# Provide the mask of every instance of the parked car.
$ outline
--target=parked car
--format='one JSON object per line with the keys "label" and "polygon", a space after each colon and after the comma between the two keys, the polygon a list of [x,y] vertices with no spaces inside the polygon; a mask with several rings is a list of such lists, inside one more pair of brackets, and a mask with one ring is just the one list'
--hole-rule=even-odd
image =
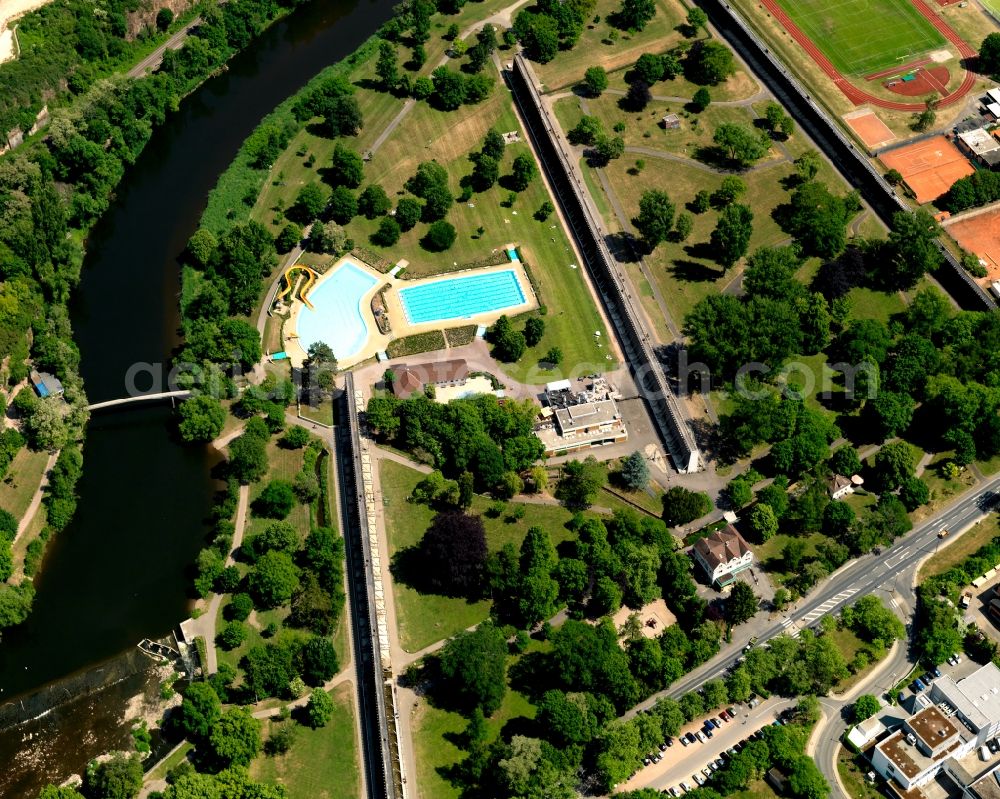
{"label": "parked car", "polygon": [[737,754],[738,750],[737,748],[738,744],[735,746],[731,747],[726,750],[726,754],[730,756],[730,757],[734,757]]}
{"label": "parked car", "polygon": [[713,734],[712,730],[710,726],[706,726],[702,731],[707,738],[712,738]]}
{"label": "parked car", "polygon": [[1000,746],[996,739],[990,739],[987,743],[989,749],[991,753],[995,754],[1000,752]]}
{"label": "parked car", "polygon": [[667,737],[665,741],[665,746],[669,747],[673,746],[675,740],[671,737]]}
{"label": "parked car", "polygon": [[911,686],[915,694],[924,691],[926,688],[926,686],[920,678],[914,680]]}
{"label": "parked car", "polygon": [[942,673],[938,667],[934,667],[933,671],[936,678],[940,678],[942,675]]}
{"label": "parked car", "polygon": [[733,707],[728,707],[727,706],[726,711],[730,716],[731,718],[735,718],[737,714],[735,708]]}
{"label": "parked car", "polygon": [[704,786],[706,781],[700,774],[697,773],[693,775],[693,778],[699,786]]}
{"label": "parked car", "polygon": [[714,763],[717,769],[718,768],[722,768],[724,765],[724,761],[722,757],[715,759]]}
{"label": "parked car", "polygon": [[711,771],[707,766],[706,768],[702,769],[702,773],[705,777],[707,779],[711,779],[712,772]]}
{"label": "parked car", "polygon": [[704,743],[705,743],[706,739],[706,738],[702,731],[698,730],[695,734],[695,736],[699,742]]}
{"label": "parked car", "polygon": [[970,607],[973,596],[972,591],[965,591],[961,596],[959,602],[959,607],[962,609],[967,609]]}
{"label": "parked car", "polygon": [[676,798],[680,796],[680,792],[676,786],[670,786],[669,791],[670,795]]}
{"label": "parked car", "polygon": [[685,792],[687,792],[691,790],[691,786],[683,780],[680,784],[681,789]]}
{"label": "parked car", "polygon": [[680,735],[679,739],[682,745],[683,746],[687,747],[689,744],[689,742],[686,735]]}
{"label": "parked car", "polygon": [[709,768],[711,772],[717,771],[719,767],[716,762],[717,761],[710,761],[708,765],[708,769]]}
{"label": "parked car", "polygon": [[722,726],[719,718],[715,717],[709,720],[712,722],[716,729],[718,729]]}
{"label": "parked car", "polygon": [[732,718],[725,709],[719,711],[719,718],[727,722]]}

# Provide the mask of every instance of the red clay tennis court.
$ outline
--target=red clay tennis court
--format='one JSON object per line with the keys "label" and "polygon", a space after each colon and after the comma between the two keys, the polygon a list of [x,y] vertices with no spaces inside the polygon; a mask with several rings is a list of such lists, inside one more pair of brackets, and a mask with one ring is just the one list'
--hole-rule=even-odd
{"label": "red clay tennis court", "polygon": [[946,230],[959,244],[963,249],[976,255],[985,262],[989,273],[988,280],[993,281],[1000,279],[1000,209],[993,209],[967,217],[946,225]]}
{"label": "red clay tennis court", "polygon": [[893,140],[896,136],[872,110],[866,110],[862,112],[852,112],[844,116],[843,119],[869,149],[874,149]]}
{"label": "red clay tennis court", "polygon": [[946,192],[956,180],[974,173],[975,169],[953,143],[943,136],[936,136],[931,138],[881,154],[879,158],[888,168],[897,170],[903,177],[906,184],[916,195],[917,202],[921,204],[933,201]]}

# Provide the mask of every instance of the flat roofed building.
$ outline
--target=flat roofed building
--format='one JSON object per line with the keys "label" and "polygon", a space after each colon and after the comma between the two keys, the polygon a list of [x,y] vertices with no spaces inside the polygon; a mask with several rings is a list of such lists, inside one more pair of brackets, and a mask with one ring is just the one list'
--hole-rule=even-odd
{"label": "flat roofed building", "polygon": [[932,682],[930,693],[931,700],[939,704],[943,702],[956,709],[958,717],[974,731],[979,745],[1000,733],[1000,670],[991,661],[956,683],[948,674]]}
{"label": "flat roofed building", "polygon": [[903,727],[875,746],[872,752],[872,763],[874,768],[887,779],[893,779],[905,790],[918,787],[934,778],[941,769],[946,758],[953,755],[961,756],[973,748],[974,738],[962,739],[960,728],[953,724],[935,705],[922,710],[904,722]]}
{"label": "flat roofed building", "polygon": [[535,429],[535,434],[543,442],[546,457],[553,457],[588,448],[592,448],[627,441],[628,432],[615,398],[616,392],[604,379],[597,377],[586,391],[573,392],[569,381],[556,381],[547,385],[545,396],[547,404],[541,409],[540,420]]}
{"label": "flat roofed building", "polygon": [[31,370],[30,377],[32,383],[39,397],[45,398],[51,396],[57,397],[63,395],[64,389],[60,380],[50,373]]}
{"label": "flat roofed building", "polygon": [[692,556],[702,567],[713,583],[719,588],[729,585],[736,580],[736,575],[750,568],[753,561],[753,552],[749,545],[733,525],[729,524],[724,528],[698,540],[692,548]]}
{"label": "flat roofed building", "polygon": [[981,127],[973,130],[957,134],[957,139],[960,147],[966,151],[973,159],[986,166],[992,166],[1000,162],[1000,142],[986,130]]}

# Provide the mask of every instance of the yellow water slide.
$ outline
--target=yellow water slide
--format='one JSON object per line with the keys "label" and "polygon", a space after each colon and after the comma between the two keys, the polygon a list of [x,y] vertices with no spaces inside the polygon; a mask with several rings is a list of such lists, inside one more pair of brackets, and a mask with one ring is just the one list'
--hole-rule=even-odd
{"label": "yellow water slide", "polygon": [[302,265],[292,265],[286,269],[284,273],[285,287],[279,291],[276,296],[276,300],[281,300],[292,292],[295,287],[295,284],[292,279],[292,273],[297,270],[305,273],[305,281],[304,285],[300,286],[297,293],[300,300],[308,307],[312,310],[314,308],[307,298],[308,293],[318,277],[317,273],[309,267]]}

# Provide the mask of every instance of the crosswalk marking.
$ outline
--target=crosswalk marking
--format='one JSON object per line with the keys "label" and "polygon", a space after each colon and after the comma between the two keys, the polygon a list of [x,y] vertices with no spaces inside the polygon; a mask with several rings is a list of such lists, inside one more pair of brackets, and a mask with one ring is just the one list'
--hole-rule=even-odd
{"label": "crosswalk marking", "polygon": [[802,617],[801,622],[807,624],[826,614],[835,607],[854,595],[858,589],[847,589],[815,608],[806,615]]}
{"label": "crosswalk marking", "polygon": [[792,638],[798,638],[800,634],[799,630],[791,619],[785,618],[781,622],[785,632]]}

